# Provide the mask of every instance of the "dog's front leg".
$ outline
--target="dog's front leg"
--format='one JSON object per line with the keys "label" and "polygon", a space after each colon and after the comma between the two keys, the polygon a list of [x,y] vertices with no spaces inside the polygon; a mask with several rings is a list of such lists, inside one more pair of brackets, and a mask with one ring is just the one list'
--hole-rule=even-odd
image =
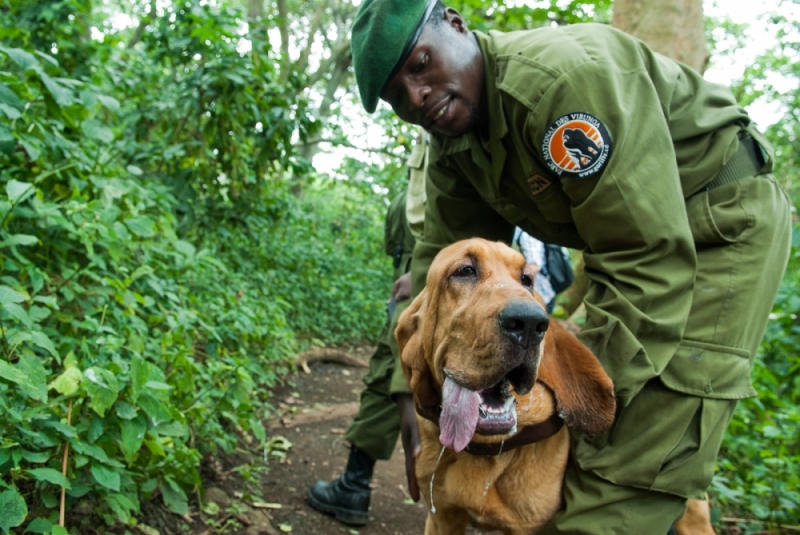
{"label": "dog's front leg", "polygon": [[429,512],[426,522],[425,531],[425,535],[463,535],[469,523],[469,515],[462,509],[451,507],[437,507],[435,513]]}

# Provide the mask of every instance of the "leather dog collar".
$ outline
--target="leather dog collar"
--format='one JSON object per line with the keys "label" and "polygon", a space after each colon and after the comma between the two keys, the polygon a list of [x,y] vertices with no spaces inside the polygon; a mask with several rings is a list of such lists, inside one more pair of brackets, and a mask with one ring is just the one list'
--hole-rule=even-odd
{"label": "leather dog collar", "polygon": [[[495,443],[482,443],[471,441],[467,446],[464,451],[474,455],[489,456],[496,456],[503,452],[509,451],[518,447],[538,442],[553,436],[563,427],[564,421],[557,413],[553,413],[547,420],[534,425],[524,427],[521,431],[508,440]],[[419,415],[431,421],[438,426],[441,407],[422,407],[417,405],[416,410]]]}

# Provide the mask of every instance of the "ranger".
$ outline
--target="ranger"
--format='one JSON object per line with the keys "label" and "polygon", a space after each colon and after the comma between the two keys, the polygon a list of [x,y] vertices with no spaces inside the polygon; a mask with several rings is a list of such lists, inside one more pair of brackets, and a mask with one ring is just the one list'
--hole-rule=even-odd
{"label": "ranger", "polygon": [[702,496],[711,479],[720,443],[738,400],[755,395],[749,373],[789,256],[790,214],[788,198],[772,174],[773,151],[728,89],[705,81],[698,72],[656,53],[635,38],[604,25],[584,24],[507,33],[469,31],[462,15],[435,0],[363,0],[352,30],[353,62],[362,103],[372,113],[381,98],[405,121],[422,126],[431,133],[424,235],[416,244],[412,266],[413,294],[421,292],[432,257],[447,244],[474,236],[510,242],[515,224],[539,240],[583,250],[589,286],[585,300],[587,319],[579,337],[594,351],[614,381],[619,409],[613,429],[599,437],[573,436],[572,459],[565,478],[565,506],[544,533],[617,534],[664,533],[683,513],[687,498]]}

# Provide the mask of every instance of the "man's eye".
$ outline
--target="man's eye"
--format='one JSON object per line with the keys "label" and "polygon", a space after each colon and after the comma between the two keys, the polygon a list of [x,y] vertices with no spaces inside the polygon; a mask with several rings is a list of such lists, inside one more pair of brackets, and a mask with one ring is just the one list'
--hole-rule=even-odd
{"label": "man's eye", "polygon": [[523,274],[521,277],[521,283],[524,287],[528,288],[532,288],[533,286],[533,277],[527,274]]}
{"label": "man's eye", "polygon": [[427,63],[427,56],[425,56],[419,60],[416,65],[415,69],[414,69],[417,73],[422,71],[426,65]]}

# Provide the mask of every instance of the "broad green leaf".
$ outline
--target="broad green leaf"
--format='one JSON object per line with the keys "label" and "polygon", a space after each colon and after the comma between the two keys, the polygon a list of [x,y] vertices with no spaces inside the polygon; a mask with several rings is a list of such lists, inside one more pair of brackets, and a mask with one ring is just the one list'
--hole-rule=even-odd
{"label": "broad green leaf", "polygon": [[81,441],[71,441],[70,443],[75,451],[78,453],[86,455],[98,460],[104,463],[108,463],[110,460],[103,449],[96,445]]}
{"label": "broad green leaf", "polygon": [[21,140],[20,143],[23,147],[27,153],[31,161],[38,161],[41,151],[35,145],[35,144],[25,140]]}
{"label": "broad green leaf", "polygon": [[13,62],[23,69],[34,68],[41,67],[35,56],[24,50],[17,48],[7,48],[0,45],[0,51],[5,52]]}
{"label": "broad green leaf", "polygon": [[131,420],[123,420],[121,423],[121,433],[120,446],[127,462],[131,464],[134,460],[144,441],[147,425],[144,416],[140,416]]}
{"label": "broad green leaf", "polygon": [[6,313],[20,322],[30,329],[33,325],[32,319],[30,317],[28,313],[24,308],[17,304],[13,303],[6,303],[2,308]]}
{"label": "broad green leaf", "polygon": [[135,176],[139,176],[143,174],[143,172],[141,168],[137,166],[133,165],[129,165],[125,168],[129,171],[128,172]]}
{"label": "broad green leaf", "polygon": [[37,518],[32,520],[25,529],[25,533],[31,533],[46,534],[51,532],[53,528],[53,524],[49,521],[43,518]]}
{"label": "broad green leaf", "polygon": [[107,488],[118,492],[120,488],[120,474],[116,471],[101,464],[96,463],[92,463],[90,470],[93,477],[99,484]]}
{"label": "broad green leaf", "polygon": [[5,533],[9,533],[10,528],[16,527],[22,524],[27,516],[28,512],[27,506],[25,500],[14,486],[0,493],[0,528]]}
{"label": "broad green leaf", "polygon": [[37,237],[32,235],[24,234],[14,234],[7,239],[0,242],[0,248],[4,247],[20,245],[26,246],[27,245],[35,245],[40,242]]}
{"label": "broad green leaf", "polygon": [[188,500],[183,490],[171,479],[168,477],[162,482],[161,489],[164,503],[171,512],[182,515],[188,513]]}
{"label": "broad green leaf", "polygon": [[132,217],[123,221],[129,230],[138,236],[146,238],[153,237],[155,234],[155,222],[147,216],[139,216],[135,217]]}
{"label": "broad green leaf", "polygon": [[172,416],[162,402],[148,394],[142,394],[138,400],[140,406],[150,418],[154,426],[172,420]]}
{"label": "broad green leaf", "polygon": [[14,107],[4,103],[0,101],[0,110],[6,117],[12,121],[21,117],[21,113]]}
{"label": "broad green leaf", "polygon": [[105,143],[111,143],[114,139],[114,135],[111,129],[95,119],[88,119],[82,123],[82,131],[90,138]]}
{"label": "broad green leaf", "polygon": [[0,361],[0,378],[17,384],[24,387],[33,389],[35,386],[23,371],[1,359]]}
{"label": "broad green leaf", "polygon": [[52,529],[51,535],[69,535],[69,533],[67,529],[66,528],[59,525],[54,525]]}
{"label": "broad green leaf", "polygon": [[47,402],[47,389],[46,380],[47,372],[42,363],[40,358],[25,355],[20,358],[17,366],[21,372],[25,374],[31,386],[21,384],[20,387],[27,395],[33,399],[43,402]]}
{"label": "broad green leaf", "polygon": [[135,406],[125,401],[120,400],[116,402],[114,406],[117,414],[119,418],[126,420],[132,419],[136,417],[138,413]]}
{"label": "broad green leaf", "polygon": [[158,434],[164,436],[182,437],[190,435],[188,427],[176,421],[159,424],[154,430]]}
{"label": "broad green leaf", "polygon": [[175,248],[181,253],[188,258],[193,258],[196,254],[196,250],[195,246],[188,242],[181,240],[177,240],[175,243]]}
{"label": "broad green leaf", "polygon": [[27,296],[9,287],[4,285],[0,285],[0,306],[4,306],[9,303],[19,303],[24,302],[27,298]]}
{"label": "broad green leaf", "polygon": [[50,458],[50,454],[47,452],[33,452],[22,449],[21,452],[24,459],[30,462],[35,463],[41,463],[46,462]]}
{"label": "broad green leaf", "polygon": [[78,390],[83,376],[80,370],[75,367],[68,368],[48,385],[50,389],[55,389],[60,394],[68,396],[74,394]]}
{"label": "broad green leaf", "polygon": [[38,468],[34,469],[29,469],[24,471],[33,476],[36,480],[45,481],[69,489],[71,488],[70,482],[60,471],[50,468]]}
{"label": "broad green leaf", "polygon": [[22,182],[12,179],[7,182],[6,187],[6,192],[9,201],[13,204],[17,204],[35,192],[35,187],[33,184]]}
{"label": "broad green leaf", "polygon": [[120,104],[118,100],[112,97],[104,95],[97,95],[98,100],[108,109],[112,111],[118,111],[120,107]]}
{"label": "broad green leaf", "polygon": [[44,59],[53,65],[53,66],[58,67],[59,65],[58,61],[53,57],[49,55],[38,50],[34,50],[34,53],[40,57]]}
{"label": "broad green leaf", "polygon": [[140,355],[134,355],[131,361],[131,365],[130,369],[131,375],[131,386],[135,399],[141,393],[148,379],[148,372],[146,362]]}
{"label": "broad green leaf", "polygon": [[23,101],[19,99],[15,93],[6,85],[0,82],[0,102],[13,107],[19,110],[23,109],[24,105]]}
{"label": "broad green leaf", "polygon": [[156,390],[160,390],[165,391],[173,389],[171,386],[165,383],[158,381],[147,381],[144,387]]}
{"label": "broad green leaf", "polygon": [[43,72],[40,72],[40,79],[50,93],[57,104],[62,107],[71,105],[74,101],[73,92],[69,89],[62,86],[56,81]]}
{"label": "broad green leaf", "polygon": [[99,416],[104,417],[107,410],[112,406],[116,399],[118,394],[118,385],[117,380],[113,373],[105,369],[97,367],[93,367],[83,371],[83,379],[81,383],[83,387],[91,398],[90,405],[97,413]]}
{"label": "broad green leaf", "polygon": [[151,266],[145,265],[138,267],[131,275],[131,281],[135,281],[144,276],[154,273],[154,269]]}
{"label": "broad green leaf", "polygon": [[77,438],[77,433],[74,427],[61,422],[56,420],[51,420],[44,423],[45,426],[48,427],[53,428],[64,436],[68,438]]}
{"label": "broad green leaf", "polygon": [[32,520],[25,529],[25,533],[49,534],[53,529],[53,523],[43,518],[37,518]]}
{"label": "broad green leaf", "polygon": [[55,347],[49,337],[40,331],[31,331],[31,339],[33,343],[37,346],[42,348],[49,352],[51,355],[57,358],[60,357]]}

